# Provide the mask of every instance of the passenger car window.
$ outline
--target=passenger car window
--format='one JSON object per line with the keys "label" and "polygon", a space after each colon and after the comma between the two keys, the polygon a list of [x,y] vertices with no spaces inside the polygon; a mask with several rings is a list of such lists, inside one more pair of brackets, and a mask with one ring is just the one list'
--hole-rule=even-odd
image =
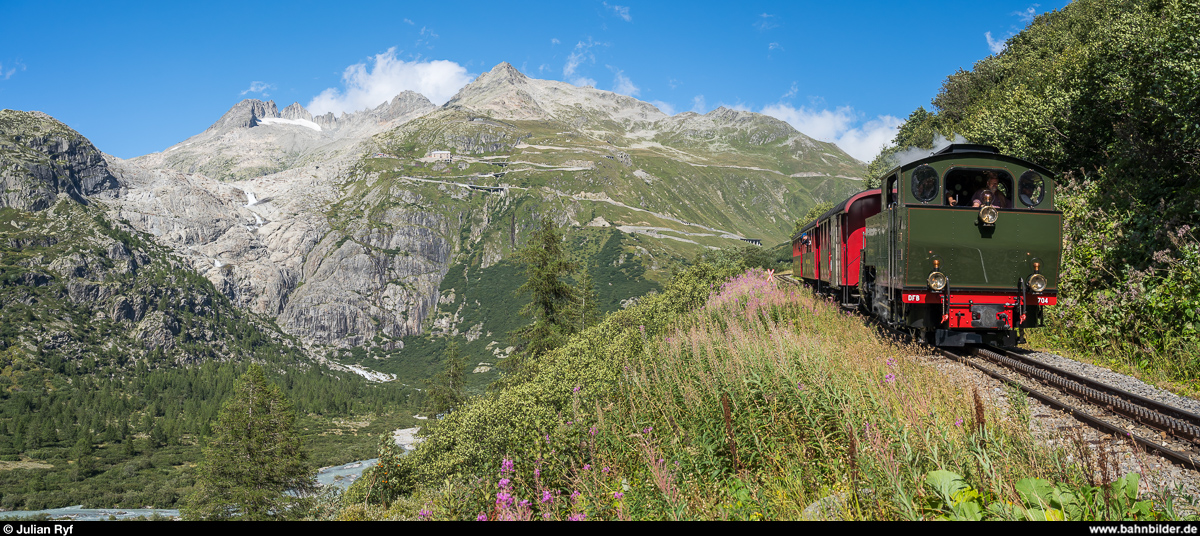
{"label": "passenger car window", "polygon": [[927,165],[921,165],[912,172],[912,192],[915,199],[921,202],[929,202],[937,197],[938,189],[938,174],[933,168]]}
{"label": "passenger car window", "polygon": [[1036,206],[1040,204],[1044,196],[1044,178],[1038,173],[1030,169],[1021,175],[1018,184],[1018,197],[1023,204],[1030,207]]}

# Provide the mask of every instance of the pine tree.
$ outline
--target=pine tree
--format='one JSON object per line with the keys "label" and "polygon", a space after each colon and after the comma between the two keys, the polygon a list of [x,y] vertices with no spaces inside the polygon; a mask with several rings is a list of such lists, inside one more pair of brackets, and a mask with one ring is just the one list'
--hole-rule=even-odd
{"label": "pine tree", "polygon": [[[213,429],[213,436],[204,450],[204,458],[199,466],[197,483],[182,512],[187,519],[204,520],[242,519],[247,520],[275,520],[293,518],[301,513],[300,502],[314,487],[313,474],[294,425],[296,417],[293,407],[276,386],[267,381],[261,368],[252,364],[249,369],[236,383],[232,397],[224,403]],[[290,490],[296,494],[284,494]]]}
{"label": "pine tree", "polygon": [[526,282],[517,289],[517,295],[531,295],[532,301],[521,309],[521,314],[532,319],[532,323],[511,333],[519,349],[510,356],[505,364],[510,374],[518,375],[527,360],[533,359],[561,345],[572,331],[571,311],[576,292],[563,280],[575,269],[575,265],[567,260],[562,245],[562,236],[549,219],[544,219],[531,236],[528,244],[517,253],[516,258],[525,265]]}
{"label": "pine tree", "polygon": [[443,355],[446,368],[433,379],[427,392],[426,406],[428,413],[436,415],[446,413],[459,406],[466,400],[464,374],[465,376],[465,363],[458,350],[457,342],[450,342]]}

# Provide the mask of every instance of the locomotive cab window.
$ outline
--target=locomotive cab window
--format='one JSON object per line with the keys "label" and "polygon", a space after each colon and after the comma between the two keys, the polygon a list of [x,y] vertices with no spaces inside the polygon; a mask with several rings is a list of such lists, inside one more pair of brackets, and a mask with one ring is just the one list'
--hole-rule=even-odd
{"label": "locomotive cab window", "polygon": [[1044,196],[1045,190],[1045,182],[1043,177],[1038,173],[1032,170],[1028,170],[1021,175],[1018,184],[1018,198],[1022,204],[1028,207],[1034,207],[1040,204]]}
{"label": "locomotive cab window", "polygon": [[936,171],[928,165],[920,165],[912,173],[912,193],[915,200],[923,203],[927,203],[935,199],[938,193],[938,175]]}
{"label": "locomotive cab window", "polygon": [[946,194],[946,204],[954,206],[974,207],[988,205],[1000,208],[1012,208],[1013,177],[1004,169],[962,168],[954,168],[945,173]]}

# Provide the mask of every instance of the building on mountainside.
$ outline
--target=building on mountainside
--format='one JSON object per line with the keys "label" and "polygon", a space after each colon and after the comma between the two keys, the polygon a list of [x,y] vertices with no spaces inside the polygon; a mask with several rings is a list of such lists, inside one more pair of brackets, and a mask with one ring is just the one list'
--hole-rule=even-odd
{"label": "building on mountainside", "polygon": [[435,151],[431,151],[430,156],[439,161],[443,161],[450,162],[452,158],[451,156],[451,152],[446,150],[439,150]]}
{"label": "building on mountainside", "polygon": [[761,239],[745,238],[740,238],[740,240],[747,242],[753,245],[760,246],[762,245]]}

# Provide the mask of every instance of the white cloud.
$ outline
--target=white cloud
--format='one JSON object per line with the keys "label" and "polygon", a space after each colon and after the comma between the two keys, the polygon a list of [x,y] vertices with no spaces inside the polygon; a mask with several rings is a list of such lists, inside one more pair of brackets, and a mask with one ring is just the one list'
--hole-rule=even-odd
{"label": "white cloud", "polygon": [[672,116],[677,113],[673,105],[666,102],[657,100],[654,100],[649,102],[668,116]]}
{"label": "white cloud", "polygon": [[1021,21],[1025,23],[1029,23],[1033,21],[1036,16],[1036,8],[1041,6],[1039,4],[1034,4],[1030,7],[1029,7],[1022,11],[1014,12],[1013,15],[1016,15]]}
{"label": "white cloud", "polygon": [[336,114],[347,113],[374,108],[405,90],[411,90],[422,94],[432,102],[439,105],[444,104],[460,89],[473,79],[464,67],[454,62],[443,60],[406,62],[396,58],[395,47],[373,57],[373,65],[369,70],[366,63],[357,63],[346,68],[342,77],[344,89],[330,88],[323,91],[307,105],[307,109],[316,116],[330,111]]}
{"label": "white cloud", "polygon": [[614,5],[610,5],[606,2],[602,2],[603,5],[608,8],[613,10],[618,16],[627,22],[631,22],[631,16],[629,12],[630,8],[627,6]]}
{"label": "white cloud", "polygon": [[577,70],[582,63],[587,62],[595,63],[595,55],[589,51],[594,46],[604,44],[594,42],[589,38],[587,43],[580,41],[569,55],[563,69],[563,73],[567,81],[577,86],[595,86],[597,81],[582,75],[577,75]]}
{"label": "white cloud", "polygon": [[0,80],[7,80],[13,76],[17,71],[25,71],[26,67],[23,63],[19,62],[13,62],[16,64],[6,69],[4,68],[3,64],[0,64]]}
{"label": "white cloud", "polygon": [[759,20],[752,24],[760,31],[765,31],[780,26],[775,20],[776,16],[767,13],[763,13],[759,16]]}
{"label": "white cloud", "polygon": [[869,162],[894,138],[902,121],[892,116],[879,116],[858,126],[859,116],[850,105],[841,107],[834,110],[824,109],[810,109],[802,106],[798,108],[786,103],[778,103],[764,107],[760,113],[785,121],[802,133],[818,140],[833,143],[851,156],[863,162]]}
{"label": "white cloud", "polygon": [[701,94],[702,95],[696,95],[693,99],[693,104],[692,111],[702,114],[707,112],[705,97]]}
{"label": "white cloud", "polygon": [[269,97],[269,95],[266,91],[275,89],[274,85],[259,81],[253,81],[250,86],[250,87],[245,90],[241,91],[240,95],[245,95],[248,93],[260,93],[265,97]]}
{"label": "white cloud", "polygon": [[613,92],[633,97],[639,96],[640,92],[639,88],[621,71],[611,66],[606,66],[614,72]]}
{"label": "white cloud", "polygon": [[553,45],[557,45],[561,43],[561,41],[560,40],[556,38],[552,38],[551,40],[551,44]]}
{"label": "white cloud", "polygon": [[414,25],[415,27],[415,23],[411,20],[407,18],[404,18],[403,21],[404,22],[410,25]]}
{"label": "white cloud", "polygon": [[788,92],[781,96],[781,99],[786,99],[794,97],[798,92],[798,86],[796,81],[793,81],[790,88]]}
{"label": "white cloud", "polygon": [[783,50],[783,48],[779,43],[773,42],[768,44],[768,49],[769,51],[778,49],[779,50]]}
{"label": "white cloud", "polygon": [[677,88],[681,84],[678,80],[673,78],[669,78],[667,82],[669,87],[673,89]]}
{"label": "white cloud", "polygon": [[984,33],[988,44],[988,47],[993,54],[999,54],[1004,51],[1006,47],[1005,40],[995,40],[989,32]]}

